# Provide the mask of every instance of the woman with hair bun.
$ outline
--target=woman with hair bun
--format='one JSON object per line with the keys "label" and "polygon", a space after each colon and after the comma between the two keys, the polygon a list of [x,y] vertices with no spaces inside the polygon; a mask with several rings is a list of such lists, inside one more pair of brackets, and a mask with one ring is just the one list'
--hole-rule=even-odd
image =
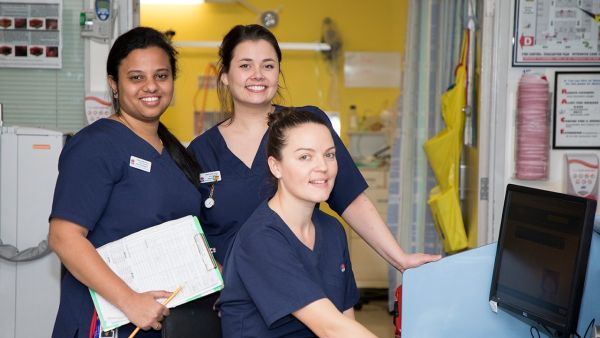
{"label": "woman with hair bun", "polygon": [[282,108],[269,115],[270,132],[267,145],[268,167],[276,187],[275,195],[267,201],[263,201],[240,229],[226,257],[224,268],[224,281],[226,286],[221,295],[220,306],[224,338],[262,337],[357,337],[366,338],[375,336],[354,319],[353,307],[359,297],[349,257],[347,241],[343,227],[337,220],[316,208],[317,204],[327,200],[334,186],[338,169],[336,158],[336,147],[329,126],[320,118],[307,110]]}

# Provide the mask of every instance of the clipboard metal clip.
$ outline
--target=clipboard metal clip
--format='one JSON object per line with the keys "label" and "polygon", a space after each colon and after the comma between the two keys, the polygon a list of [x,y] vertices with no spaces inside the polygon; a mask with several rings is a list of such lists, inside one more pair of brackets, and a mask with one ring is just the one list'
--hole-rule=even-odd
{"label": "clipboard metal clip", "polygon": [[207,270],[212,270],[218,267],[217,263],[213,255],[216,251],[216,249],[210,247],[204,234],[200,233],[195,236],[195,241],[199,251],[202,257]]}

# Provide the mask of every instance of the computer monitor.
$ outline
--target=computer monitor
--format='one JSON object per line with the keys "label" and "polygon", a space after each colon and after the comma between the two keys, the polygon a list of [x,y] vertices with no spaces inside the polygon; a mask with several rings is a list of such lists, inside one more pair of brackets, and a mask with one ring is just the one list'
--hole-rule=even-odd
{"label": "computer monitor", "polygon": [[496,303],[498,307],[539,329],[544,329],[551,337],[567,337],[576,331],[587,266],[596,206],[595,200],[521,186],[509,184],[506,191],[500,231],[490,292],[490,303]]}

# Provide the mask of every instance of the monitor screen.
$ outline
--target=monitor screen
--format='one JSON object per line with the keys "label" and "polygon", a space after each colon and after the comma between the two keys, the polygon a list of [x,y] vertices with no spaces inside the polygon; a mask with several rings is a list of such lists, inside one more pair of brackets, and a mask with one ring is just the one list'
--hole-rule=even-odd
{"label": "monitor screen", "polygon": [[596,207],[596,201],[589,199],[521,186],[509,184],[506,192],[490,293],[490,301],[497,303],[498,307],[533,325],[544,327],[554,337],[565,337],[576,331],[586,271]]}

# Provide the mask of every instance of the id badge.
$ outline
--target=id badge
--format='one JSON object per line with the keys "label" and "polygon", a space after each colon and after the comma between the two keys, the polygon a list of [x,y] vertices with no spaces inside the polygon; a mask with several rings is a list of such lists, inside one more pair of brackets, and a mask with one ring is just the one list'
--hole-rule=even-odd
{"label": "id badge", "polygon": [[213,172],[208,172],[200,173],[199,177],[200,179],[200,183],[210,183],[217,182],[221,181],[221,175],[220,171],[211,171]]}

